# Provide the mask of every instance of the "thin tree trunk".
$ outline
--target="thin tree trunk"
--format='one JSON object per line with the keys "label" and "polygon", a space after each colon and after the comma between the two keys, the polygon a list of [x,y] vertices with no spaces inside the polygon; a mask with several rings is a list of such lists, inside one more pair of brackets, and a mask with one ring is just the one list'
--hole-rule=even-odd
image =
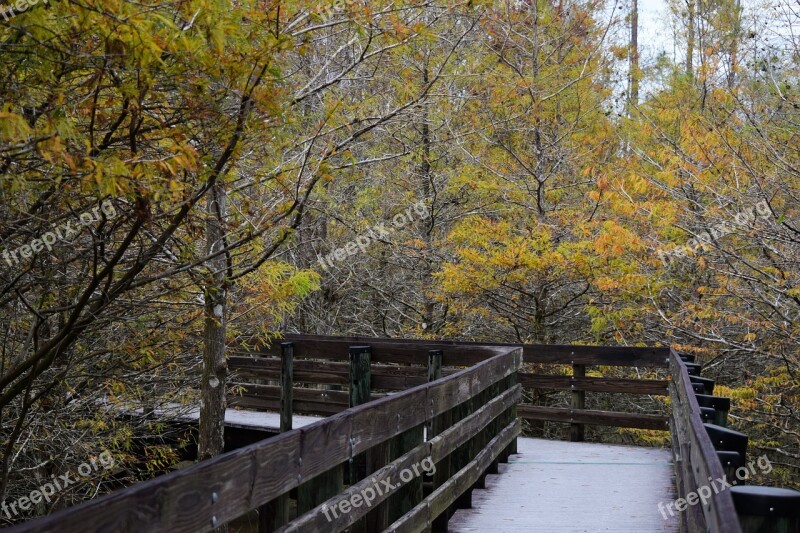
{"label": "thin tree trunk", "polygon": [[[226,254],[220,254],[206,262],[210,272],[205,290],[205,319],[203,365],[203,375],[201,385],[200,433],[199,437],[198,460],[204,460],[220,454],[224,451],[224,417],[226,405],[227,365],[225,355],[227,293],[226,268]],[[218,181],[209,193],[208,201],[207,240],[207,253],[212,254],[224,247],[225,196],[222,183]]]}
{"label": "thin tree trunk", "polygon": [[638,0],[631,0],[630,25],[630,50],[629,73],[629,117],[631,112],[632,107],[638,105],[639,99],[639,59],[638,36]]}
{"label": "thin tree trunk", "polygon": [[688,15],[687,38],[686,63],[686,73],[690,78],[693,77],[693,61],[695,41],[695,25],[696,9],[695,0],[687,0]]}
{"label": "thin tree trunk", "polygon": [[736,0],[734,9],[735,9],[730,48],[729,69],[727,80],[729,90],[734,90],[736,72],[738,69],[738,55],[739,41],[741,34],[741,0]]}

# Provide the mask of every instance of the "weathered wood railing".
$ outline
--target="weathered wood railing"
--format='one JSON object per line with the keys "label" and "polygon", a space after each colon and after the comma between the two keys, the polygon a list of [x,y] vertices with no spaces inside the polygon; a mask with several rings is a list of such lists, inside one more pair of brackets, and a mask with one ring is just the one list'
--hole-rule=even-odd
{"label": "weathered wood railing", "polygon": [[[518,380],[524,389],[571,391],[570,408],[521,404],[517,410],[521,419],[569,423],[571,440],[583,440],[585,424],[661,430],[669,431],[667,414],[651,414],[585,409],[585,396],[587,392],[664,396],[669,395],[668,380],[586,376],[587,367],[600,366],[662,369],[669,367],[669,348],[540,345],[523,345],[523,364],[567,365],[571,367],[572,375],[544,375],[521,369]],[[371,370],[373,395],[405,389],[427,382],[426,350],[444,350],[443,375],[449,375],[466,366],[470,366],[487,357],[491,351],[484,345],[469,342],[372,339],[357,337],[326,337],[290,334],[284,337],[295,345],[294,378],[297,385],[348,385],[350,377],[348,350],[350,345],[368,340],[374,351]],[[241,377],[241,395],[232,397],[231,404],[247,408],[278,410],[280,403],[280,387],[246,383],[253,380],[278,380],[280,373],[280,347],[276,342],[270,347],[251,346],[240,355],[230,358],[229,364]],[[294,389],[294,413],[328,416],[348,407],[347,392],[298,387]],[[495,346],[513,347],[509,343]]]}
{"label": "weathered wood railing", "polygon": [[[300,429],[296,429],[92,501],[13,528],[17,532],[207,532],[258,509],[261,530],[338,531],[350,527],[352,531],[421,531],[434,525],[439,530],[456,507],[469,504],[470,491],[514,451],[520,428],[515,409],[522,393],[516,377],[523,351],[512,347],[456,347],[451,344],[411,343],[391,344],[370,340],[368,346],[354,349],[377,363],[407,358],[407,362],[418,361],[421,348],[443,351],[421,355],[431,362],[431,374],[436,377],[438,365],[470,363],[470,367],[434,381],[351,408]],[[424,484],[418,468],[427,460],[436,467],[432,482]],[[294,357],[332,352],[317,351],[299,342],[293,349]],[[297,489],[296,516],[288,516],[287,496]],[[363,497],[381,490],[368,507]],[[399,487],[386,491],[387,483]]]}
{"label": "weathered wood railing", "polygon": [[[285,341],[293,341],[293,381],[295,385],[325,385],[326,389],[295,386],[293,391],[294,413],[326,416],[343,411],[350,406],[348,391],[332,389],[346,387],[350,385],[350,347],[366,340],[356,337],[319,337],[287,335]],[[480,345],[459,345],[443,342],[405,341],[382,339],[367,339],[372,351],[370,368],[372,397],[377,398],[386,393],[406,390],[428,382],[427,353],[431,350],[443,350],[443,375],[450,375],[465,367],[471,366],[495,354],[496,350]],[[229,357],[229,367],[241,379],[231,385],[240,391],[230,397],[230,405],[251,409],[279,410],[281,389],[278,384],[281,373],[281,350],[279,342],[268,346],[255,346],[233,353],[242,354]],[[275,381],[277,385],[265,385],[252,382],[263,380]]]}
{"label": "weathered wood railing", "polygon": [[544,345],[524,345],[523,362],[527,364],[567,365],[571,367],[571,375],[544,375],[520,371],[520,382],[524,387],[560,391],[571,391],[570,407],[533,406],[523,405],[519,407],[520,416],[525,419],[564,422],[570,424],[570,440],[577,441],[584,440],[584,424],[660,430],[669,430],[667,417],[662,414],[647,414],[591,409],[585,409],[587,392],[664,396],[668,395],[668,381],[662,380],[587,376],[587,367],[597,366],[649,368],[667,368],[669,349],[659,348],[585,346]]}
{"label": "weathered wood railing", "polygon": [[[681,531],[707,531],[723,533],[741,533],[741,529],[730,490],[716,490],[725,473],[714,446],[703,424],[700,407],[696,397],[696,391],[691,382],[687,365],[674,350],[670,350],[669,359],[671,380],[670,385],[670,395],[672,406],[670,420],[673,456],[675,466],[677,487],[679,496],[686,504],[677,509],[681,523]],[[707,498],[698,499],[698,491],[704,487],[706,493],[710,493]],[[694,493],[694,501],[686,499]]]}

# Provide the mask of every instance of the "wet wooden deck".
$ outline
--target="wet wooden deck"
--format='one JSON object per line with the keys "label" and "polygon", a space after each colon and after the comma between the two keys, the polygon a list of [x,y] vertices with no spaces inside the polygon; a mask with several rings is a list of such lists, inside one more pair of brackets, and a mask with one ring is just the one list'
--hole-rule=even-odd
{"label": "wet wooden deck", "polygon": [[677,516],[665,520],[658,508],[659,502],[667,503],[676,499],[674,474],[670,450],[627,446],[520,438],[518,442],[519,454],[511,457],[508,464],[500,464],[500,474],[487,476],[486,489],[472,492],[473,509],[458,510],[449,523],[450,532],[541,532],[545,533],[590,532],[678,532]]}

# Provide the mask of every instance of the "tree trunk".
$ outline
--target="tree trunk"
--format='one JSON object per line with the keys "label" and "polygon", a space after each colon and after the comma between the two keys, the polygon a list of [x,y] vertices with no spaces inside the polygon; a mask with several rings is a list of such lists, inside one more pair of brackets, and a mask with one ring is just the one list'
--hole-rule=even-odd
{"label": "tree trunk", "polygon": [[695,0],[687,0],[688,15],[687,36],[686,63],[686,73],[690,78],[693,77],[693,60],[695,41],[695,25],[696,9]]}
{"label": "tree trunk", "polygon": [[629,117],[631,113],[632,107],[638,105],[639,97],[639,60],[638,37],[638,0],[631,0],[630,25],[630,43],[629,76]]}
{"label": "tree trunk", "polygon": [[[204,312],[205,318],[203,364],[203,374],[201,386],[200,432],[199,437],[198,460],[205,460],[224,452],[224,418],[226,406],[227,365],[225,354],[227,292],[226,269],[226,254],[220,254],[208,260],[207,265],[209,272],[207,284],[204,290],[205,299]],[[207,240],[207,252],[210,256],[224,247],[225,196],[222,183],[217,182],[209,193],[208,201]]]}

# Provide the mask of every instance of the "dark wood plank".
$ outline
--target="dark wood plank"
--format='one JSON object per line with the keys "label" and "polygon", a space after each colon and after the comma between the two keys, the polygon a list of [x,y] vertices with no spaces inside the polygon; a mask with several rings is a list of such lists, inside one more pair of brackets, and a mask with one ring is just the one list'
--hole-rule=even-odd
{"label": "dark wood plank", "polygon": [[293,372],[293,344],[288,342],[281,345],[282,351],[280,377],[281,396],[280,397],[281,404],[280,415],[280,431],[284,432],[292,430],[293,400],[294,397],[293,392],[294,383]]}
{"label": "dark wood plank", "polygon": [[613,393],[652,395],[659,395],[664,396],[668,395],[668,380],[652,380],[621,378],[591,377],[578,378],[565,375],[544,375],[519,372],[519,382],[526,388],[537,388],[542,389]]}
{"label": "dark wood plank", "polygon": [[[519,344],[452,341],[431,341],[411,339],[382,339],[359,337],[329,337],[287,334],[283,338],[297,342],[296,358],[317,358],[347,361],[347,348],[354,343],[370,344],[373,348],[373,361],[380,362],[409,363],[424,364],[428,350],[439,349],[445,351],[444,366],[468,366],[502,352],[509,347],[520,346],[524,347],[523,362],[529,363],[579,364],[615,366],[635,366],[665,368],[669,367],[669,348],[647,347],[611,347],[607,346]],[[275,344],[269,347],[254,343],[248,347],[248,352],[277,355]]]}
{"label": "dark wood plank", "polygon": [[[572,391],[571,398],[571,409],[575,411],[585,409],[585,392],[581,390],[576,389]],[[574,422],[570,424],[570,440],[573,442],[582,442],[584,439],[584,424]],[[586,366],[581,364],[573,364],[572,367],[574,380],[585,378]]]}
{"label": "dark wood plank", "polygon": [[[283,433],[292,430],[293,414],[293,397],[292,393],[293,385],[293,345],[289,341],[281,344],[282,354],[281,361],[280,378],[281,386],[279,431]],[[259,533],[271,533],[286,524],[289,520],[289,513],[290,509],[289,494],[285,493],[259,508]]]}
{"label": "dark wood plank", "polygon": [[[400,366],[395,366],[384,364],[371,364],[372,390],[404,390],[426,383],[425,369],[422,365]],[[294,363],[294,371],[295,382],[300,383],[338,385],[347,385],[349,378],[349,363],[329,361],[299,360]],[[250,379],[263,379],[276,381],[280,379],[280,361],[271,357],[236,356],[229,358],[230,370],[235,371],[240,381],[246,381]],[[446,369],[442,375],[450,375],[456,371],[452,369]]]}
{"label": "dark wood plank", "polygon": [[524,363],[574,364],[614,366],[665,368],[669,366],[669,348],[631,347],[585,346],[553,345],[530,345],[524,345],[524,352],[523,359]]}
{"label": "dark wood plank", "polygon": [[[460,343],[445,341],[425,341],[409,339],[388,339],[353,337],[327,337],[296,335],[286,334],[283,339],[295,342],[295,359],[324,359],[338,361],[347,361],[349,347],[355,344],[369,345],[372,349],[372,361],[382,363],[425,364],[428,351],[438,349],[447,351],[444,361],[444,366],[467,366],[475,364],[507,350],[502,347],[478,343]],[[275,343],[269,346],[257,343],[232,349],[233,354],[255,354],[277,356],[279,351]]]}
{"label": "dark wood plank", "polygon": [[[277,412],[280,410],[280,401],[278,398],[270,399],[266,399],[253,396],[230,396],[228,400],[229,406],[245,409],[259,410]],[[319,402],[311,402],[294,400],[293,404],[295,414],[313,415],[320,416],[330,416],[344,411],[346,406],[328,403],[323,401]]]}
{"label": "dark wood plank", "polygon": [[[389,498],[389,523],[394,522],[421,502],[423,498],[423,488],[424,476],[416,476],[409,482],[404,484]],[[424,442],[424,426],[420,425],[400,434],[391,441],[391,454],[392,460],[398,459]]]}
{"label": "dark wood plank", "polygon": [[580,423],[592,425],[600,425],[669,431],[668,419],[666,416],[593,410],[575,410],[564,408],[547,407],[524,405],[519,405],[517,409],[520,417],[525,419],[544,420],[571,423]]}
{"label": "dark wood plank", "polygon": [[[349,398],[350,408],[370,402],[371,386],[371,375],[370,371],[371,357],[371,346],[350,346],[349,351],[350,369],[349,392]],[[360,453],[353,455],[349,463],[348,482],[351,486],[368,476],[367,450]],[[351,533],[367,533],[367,524],[364,519],[353,524]],[[380,441],[374,445],[381,445]]]}
{"label": "dark wood plank", "polygon": [[[294,387],[292,391],[292,398],[299,402],[320,403],[348,407],[349,405],[349,392],[341,391],[324,390],[308,388]],[[278,400],[280,405],[283,389],[279,386],[257,384],[236,382],[231,382],[230,387],[242,387],[241,395],[244,397],[253,397],[265,399]]]}
{"label": "dark wood plank", "polygon": [[140,483],[126,489],[53,514],[41,519],[27,522],[8,530],[18,533],[71,533],[134,532],[145,531],[159,533],[212,531],[215,525],[223,524],[293,488],[299,475],[300,443],[300,431],[292,431],[271,439],[268,446],[255,444],[194,465],[181,470]]}
{"label": "dark wood plank", "polygon": [[[394,344],[398,343],[423,347],[427,350],[438,349],[446,351],[453,347],[487,350],[487,354],[495,355],[502,352],[503,348],[520,346],[524,347],[523,362],[547,362],[538,360],[539,353],[546,354],[540,357],[549,357],[558,356],[564,364],[593,364],[588,362],[568,359],[573,355],[584,357],[596,354],[603,356],[611,360],[615,357],[620,357],[619,362],[628,367],[628,361],[624,360],[633,356],[636,361],[649,361],[652,366],[665,368],[669,366],[669,348],[659,347],[640,347],[576,345],[547,345],[539,344],[489,343],[447,340],[431,341],[412,339],[377,339],[362,337],[340,337],[330,336],[326,337],[291,334],[285,334],[285,339],[337,342],[350,345],[355,342],[361,342],[373,344]],[[458,353],[452,353],[453,360],[461,357]],[[448,360],[446,356],[444,365],[449,366]]]}

